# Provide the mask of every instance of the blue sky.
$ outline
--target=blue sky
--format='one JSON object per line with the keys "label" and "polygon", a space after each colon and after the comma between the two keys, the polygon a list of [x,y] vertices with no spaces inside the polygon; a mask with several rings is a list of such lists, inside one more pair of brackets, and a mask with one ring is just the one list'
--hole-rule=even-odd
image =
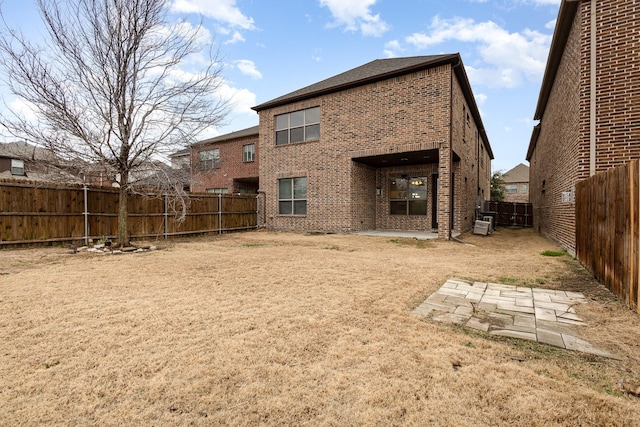
{"label": "blue sky", "polygon": [[[253,0],[170,0],[171,18],[186,18],[197,23],[200,14],[211,41],[220,49],[224,67],[222,95],[232,98],[234,105],[224,125],[202,137],[209,137],[234,131],[258,124],[258,116],[250,107],[374,60],[383,58],[460,52],[465,65],[495,157],[491,169],[506,171],[521,162],[526,164],[525,155],[534,122],[533,117],[560,0],[293,0],[275,1]],[[38,32],[38,17],[33,0],[4,0],[2,9],[11,26],[21,28],[25,33]]]}

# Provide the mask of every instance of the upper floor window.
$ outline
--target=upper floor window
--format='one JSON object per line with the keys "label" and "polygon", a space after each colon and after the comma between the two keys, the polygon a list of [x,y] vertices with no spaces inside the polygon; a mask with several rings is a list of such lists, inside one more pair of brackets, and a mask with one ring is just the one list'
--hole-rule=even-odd
{"label": "upper floor window", "polygon": [[518,185],[516,184],[506,184],[505,187],[505,192],[508,193],[517,193],[518,191]]}
{"label": "upper floor window", "polygon": [[15,159],[11,159],[11,174],[14,175],[19,175],[23,176],[25,175],[24,166],[24,161],[22,160]]}
{"label": "upper floor window", "polygon": [[243,162],[253,162],[255,159],[255,144],[249,144],[243,146]]}
{"label": "upper floor window", "polygon": [[279,145],[320,139],[320,107],[315,107],[309,109],[297,111],[276,116],[276,145]]}
{"label": "upper floor window", "polygon": [[390,215],[427,215],[427,179],[423,177],[416,178],[394,178],[390,180]]}
{"label": "upper floor window", "polygon": [[206,150],[200,151],[198,154],[198,159],[199,169],[202,170],[216,169],[220,167],[220,151],[217,147],[216,149]]}

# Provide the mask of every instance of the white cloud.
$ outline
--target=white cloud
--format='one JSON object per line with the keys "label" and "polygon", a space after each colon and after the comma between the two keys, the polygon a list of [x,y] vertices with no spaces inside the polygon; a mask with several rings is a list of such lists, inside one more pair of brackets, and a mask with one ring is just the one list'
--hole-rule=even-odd
{"label": "white cloud", "polygon": [[243,42],[246,40],[245,39],[240,32],[236,31],[234,31],[232,37],[224,42],[224,44],[234,44],[239,42]]}
{"label": "white cloud", "polygon": [[486,94],[480,93],[478,93],[474,95],[476,101],[479,106],[484,105],[488,97]]}
{"label": "white cloud", "polygon": [[172,11],[178,13],[198,13],[222,22],[233,27],[240,28],[246,30],[251,30],[255,29],[253,18],[245,16],[236,5],[236,0],[218,0],[214,1],[208,0],[174,0],[170,7]]}
{"label": "white cloud", "polygon": [[553,19],[555,20],[549,21],[546,25],[545,23],[545,28],[552,30],[554,30],[556,25],[557,19]]}
{"label": "white cloud", "polygon": [[370,7],[374,5],[377,0],[320,0],[320,5],[329,9],[335,21],[329,26],[344,26],[346,31],[361,31],[364,36],[372,36],[379,37],[391,28],[384,20],[382,20],[379,14],[372,14]]}
{"label": "white cloud", "polygon": [[227,83],[223,83],[218,89],[218,93],[222,99],[229,100],[232,112],[239,114],[247,114],[245,113],[255,114],[255,112],[250,108],[256,105],[256,94],[246,89],[240,89],[229,86]]}
{"label": "white cloud", "polygon": [[397,57],[398,56],[400,52],[404,51],[398,40],[393,40],[386,43],[385,42],[384,48],[385,46],[383,53],[384,51],[385,56],[389,58]]}
{"label": "white cloud", "polygon": [[235,64],[242,74],[249,76],[254,79],[262,79],[262,74],[256,67],[255,63],[250,60],[242,59],[244,60],[239,60],[235,61]]}
{"label": "white cloud", "polygon": [[525,81],[539,82],[542,77],[545,67],[551,36],[527,29],[519,33],[511,33],[493,22],[489,21],[476,23],[473,19],[467,19],[458,17],[451,19],[442,19],[436,16],[432,21],[428,33],[415,33],[407,37],[405,41],[419,50],[426,49],[450,41],[476,44],[476,49],[482,60],[466,67],[472,82],[492,87],[517,87]]}
{"label": "white cloud", "polygon": [[36,107],[31,103],[25,100],[24,98],[17,97],[12,100],[8,104],[11,110],[18,116],[26,120],[26,121],[35,123],[39,117],[36,114]]}

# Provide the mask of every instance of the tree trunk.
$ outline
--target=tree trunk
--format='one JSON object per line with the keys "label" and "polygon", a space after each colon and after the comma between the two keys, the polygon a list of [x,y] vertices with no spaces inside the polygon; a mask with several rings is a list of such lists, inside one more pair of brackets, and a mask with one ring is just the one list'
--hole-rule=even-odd
{"label": "tree trunk", "polygon": [[117,237],[118,245],[122,247],[129,245],[128,224],[128,172],[121,173],[119,192],[118,224],[118,233]]}

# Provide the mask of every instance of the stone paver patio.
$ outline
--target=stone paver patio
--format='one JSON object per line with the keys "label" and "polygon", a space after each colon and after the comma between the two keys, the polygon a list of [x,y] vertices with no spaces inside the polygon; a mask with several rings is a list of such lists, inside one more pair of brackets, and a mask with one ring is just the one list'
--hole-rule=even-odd
{"label": "stone paver patio", "polygon": [[479,282],[470,283],[463,280],[451,278],[439,289],[414,310],[414,314],[428,317],[435,321],[458,324],[491,334],[535,341],[566,349],[617,359],[615,355],[596,348],[588,342],[575,337],[573,327],[586,327],[585,323],[576,313],[575,306],[588,302],[582,293]]}

